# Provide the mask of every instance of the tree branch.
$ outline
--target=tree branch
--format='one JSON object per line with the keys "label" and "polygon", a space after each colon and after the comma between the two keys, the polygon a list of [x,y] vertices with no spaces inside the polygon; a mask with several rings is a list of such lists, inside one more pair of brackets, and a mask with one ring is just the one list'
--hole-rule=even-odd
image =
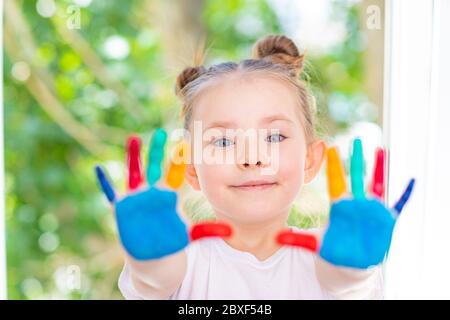
{"label": "tree branch", "polygon": [[135,119],[141,121],[148,118],[149,112],[146,112],[146,108],[131,94],[123,84],[112,75],[99,57],[84,38],[76,31],[67,27],[62,19],[56,15],[51,18],[55,29],[66,43],[70,45],[74,51],[76,51],[83,61],[91,70],[102,85],[114,91],[118,96],[120,102]]}
{"label": "tree branch", "polygon": [[[17,16],[17,13],[14,1],[7,1],[5,4],[5,13],[4,36],[5,48],[8,55],[13,63],[22,60],[28,63],[30,67],[31,73],[30,77],[24,83],[29,91],[48,115],[57,122],[60,127],[82,145],[85,149],[93,154],[98,156],[106,152],[106,148],[91,131],[75,120],[48,88],[40,77],[37,69],[33,64],[31,58],[33,55],[32,51],[34,47],[34,43],[26,42],[25,47],[28,52],[24,54],[19,47],[15,36],[12,31],[12,23],[11,18]],[[25,37],[20,39],[32,39],[31,34],[25,33]],[[19,30],[23,33],[27,29],[23,26],[19,26]],[[14,21],[20,25],[20,21],[16,20]],[[50,78],[48,74],[45,78]]]}

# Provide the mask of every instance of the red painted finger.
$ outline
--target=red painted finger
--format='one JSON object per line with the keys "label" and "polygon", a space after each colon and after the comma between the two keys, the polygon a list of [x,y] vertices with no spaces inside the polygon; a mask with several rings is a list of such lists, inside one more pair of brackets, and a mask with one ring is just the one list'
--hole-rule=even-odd
{"label": "red painted finger", "polygon": [[204,223],[199,223],[192,226],[190,232],[190,237],[192,241],[200,239],[206,237],[227,237],[231,236],[232,232],[232,228],[228,224],[219,222],[202,222]]}
{"label": "red painted finger", "polygon": [[140,154],[140,140],[138,136],[133,135],[128,138],[127,149],[127,154],[128,176],[128,191],[132,191],[138,188],[143,181],[142,174]]}
{"label": "red painted finger", "polygon": [[286,231],[281,231],[278,235],[276,239],[277,243],[283,245],[287,245],[301,247],[314,252],[317,252],[319,247],[317,238],[315,235],[295,232],[288,230]]}
{"label": "red painted finger", "polygon": [[373,173],[371,188],[371,193],[381,199],[384,199],[385,189],[385,170],[384,172],[385,164],[385,150],[379,147],[376,152],[376,158],[375,165]]}

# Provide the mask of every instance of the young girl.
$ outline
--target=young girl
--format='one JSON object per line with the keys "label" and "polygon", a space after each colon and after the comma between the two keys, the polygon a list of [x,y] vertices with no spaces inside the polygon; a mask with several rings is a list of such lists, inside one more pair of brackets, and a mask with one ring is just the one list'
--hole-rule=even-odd
{"label": "young girl", "polygon": [[[214,158],[230,153],[236,156],[234,163],[188,163],[184,176],[192,188],[203,192],[213,209],[217,220],[225,222],[233,228],[232,237],[210,237],[174,248],[157,258],[137,259],[128,254],[119,281],[119,288],[126,299],[378,299],[384,297],[381,266],[360,269],[337,266],[326,261],[313,252],[289,246],[280,246],[275,240],[279,231],[288,228],[287,221],[291,206],[303,185],[312,181],[321,168],[327,150],[325,142],[316,137],[314,127],[314,107],[309,92],[299,79],[303,65],[303,56],[291,39],[281,35],[270,35],[255,43],[253,58],[236,63],[228,62],[206,68],[202,66],[185,69],[177,78],[176,93],[182,99],[185,128],[194,136],[194,125],[199,122],[204,130],[214,130],[209,139],[192,148],[192,153],[203,152]],[[279,133],[257,137],[269,150],[269,156],[257,148],[252,151],[246,143],[239,151],[234,137],[228,133],[232,130],[274,130]],[[155,247],[173,239],[183,228],[174,227],[173,230],[158,229],[158,238],[153,239]],[[116,207],[120,237],[125,237],[126,230],[120,226],[120,208]],[[276,168],[271,174],[263,174],[263,169]],[[319,236],[323,230],[314,230]],[[276,160],[273,152],[276,146]],[[300,231],[292,226],[292,231]]]}

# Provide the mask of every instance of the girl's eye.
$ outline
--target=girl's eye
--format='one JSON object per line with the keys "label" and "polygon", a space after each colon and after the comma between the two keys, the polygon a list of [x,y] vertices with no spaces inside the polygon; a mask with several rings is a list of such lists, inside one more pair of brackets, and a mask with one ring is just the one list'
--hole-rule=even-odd
{"label": "girl's eye", "polygon": [[230,140],[225,138],[221,138],[214,141],[214,146],[219,147],[227,147],[233,144],[234,143]]}
{"label": "girl's eye", "polygon": [[267,139],[267,142],[275,142],[275,143],[283,141],[286,137],[280,134],[272,134],[274,135],[270,135]]}

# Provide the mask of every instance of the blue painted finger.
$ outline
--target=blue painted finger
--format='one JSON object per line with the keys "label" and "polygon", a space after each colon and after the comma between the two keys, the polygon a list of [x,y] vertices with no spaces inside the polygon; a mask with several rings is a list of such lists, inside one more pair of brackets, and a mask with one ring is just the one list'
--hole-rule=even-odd
{"label": "blue painted finger", "polygon": [[407,187],[402,195],[396,204],[395,203],[394,209],[398,216],[400,214],[403,209],[403,208],[409,199],[415,184],[415,178],[411,179]]}
{"label": "blue painted finger", "polygon": [[102,190],[106,196],[109,202],[112,203],[115,201],[115,194],[114,190],[105,173],[101,166],[97,165],[95,167],[96,176]]}

